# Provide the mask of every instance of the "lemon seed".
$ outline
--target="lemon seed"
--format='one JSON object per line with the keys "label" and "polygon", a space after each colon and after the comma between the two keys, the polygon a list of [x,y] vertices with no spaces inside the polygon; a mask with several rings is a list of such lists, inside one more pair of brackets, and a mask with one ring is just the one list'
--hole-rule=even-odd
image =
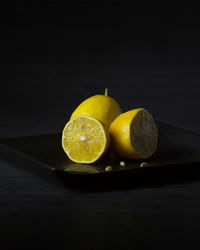
{"label": "lemon seed", "polygon": [[149,164],[145,162],[142,162],[140,165],[140,167],[145,167],[149,166]]}
{"label": "lemon seed", "polygon": [[111,166],[107,166],[105,169],[105,171],[109,171],[107,172],[112,171],[112,167]]}
{"label": "lemon seed", "polygon": [[121,167],[125,167],[126,165],[124,161],[121,161],[120,164]]}

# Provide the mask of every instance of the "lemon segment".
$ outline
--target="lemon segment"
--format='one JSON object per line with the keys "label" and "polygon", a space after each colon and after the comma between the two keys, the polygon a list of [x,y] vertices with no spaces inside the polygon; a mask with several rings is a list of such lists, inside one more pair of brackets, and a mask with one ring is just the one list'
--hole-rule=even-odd
{"label": "lemon segment", "polygon": [[112,123],[110,127],[111,146],[117,153],[123,157],[130,159],[146,159],[150,157],[155,151],[157,146],[157,140],[158,136],[157,129],[155,123],[151,114],[142,108],[134,109],[127,112],[123,113],[116,118]]}
{"label": "lemon segment", "polygon": [[85,116],[78,116],[73,119],[69,121],[66,125],[63,130],[62,137],[62,146],[65,152],[72,161],[78,163],[88,163],[86,164],[92,163],[98,160],[106,151],[109,145],[109,135],[102,124],[97,120],[91,117]]}

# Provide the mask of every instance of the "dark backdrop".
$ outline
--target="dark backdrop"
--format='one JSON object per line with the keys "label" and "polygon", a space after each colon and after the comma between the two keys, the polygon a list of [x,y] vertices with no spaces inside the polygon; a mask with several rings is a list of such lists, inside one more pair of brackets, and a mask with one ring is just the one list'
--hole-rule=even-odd
{"label": "dark backdrop", "polygon": [[[199,8],[194,5],[182,2],[177,6],[174,1],[172,5],[158,3],[154,4],[150,2],[146,4],[140,1],[132,6],[122,1],[30,1],[25,3],[17,2],[13,4],[8,3],[0,8],[1,28],[0,37],[2,44],[1,48],[0,87],[0,136],[8,136],[55,132],[60,131],[63,127],[73,109],[84,99],[97,93],[103,93],[105,86],[109,88],[110,95],[118,100],[123,110],[127,110],[136,107],[144,107],[150,111],[155,118],[181,127],[200,132],[199,102],[200,86],[200,21]],[[12,126],[14,120],[16,127]]]}
{"label": "dark backdrop", "polygon": [[[175,3],[146,3],[138,0],[133,7],[124,1],[79,1],[49,0],[47,1],[29,1],[12,4],[8,1],[0,5],[0,38],[1,44],[0,65],[0,137],[40,134],[61,131],[74,108],[84,99],[92,95],[104,92],[104,88],[108,87],[110,95],[117,99],[124,110],[142,106],[150,111],[156,119],[200,133],[199,99],[200,91],[200,9],[190,1]],[[52,246],[56,249],[110,249],[159,249],[164,250],[173,249],[200,250],[200,182],[165,185],[155,188],[142,188],[115,192],[81,193],[55,186],[27,172],[0,160],[0,249],[7,250],[9,245],[14,245],[12,249],[21,249],[21,244],[26,249],[38,249],[45,250]],[[7,243],[2,246],[2,239]]]}

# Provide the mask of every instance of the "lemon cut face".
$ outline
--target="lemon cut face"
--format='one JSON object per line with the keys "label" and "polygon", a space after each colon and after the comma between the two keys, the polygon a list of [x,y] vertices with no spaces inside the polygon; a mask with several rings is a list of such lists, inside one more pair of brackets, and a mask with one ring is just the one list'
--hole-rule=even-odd
{"label": "lemon cut face", "polygon": [[103,125],[97,120],[91,117],[85,116],[78,116],[68,122],[63,130],[62,137],[62,146],[65,152],[72,161],[78,163],[87,163],[85,164],[93,163],[99,159],[106,151],[108,147],[109,141],[109,137]]}
{"label": "lemon cut face", "polygon": [[157,146],[157,137],[158,137],[157,133],[157,129],[154,121],[153,118],[150,113],[143,109],[144,110],[141,109],[133,119],[131,125],[131,132],[130,130],[131,138],[131,142],[135,152],[139,155],[139,158],[146,159],[150,157],[155,151]]}

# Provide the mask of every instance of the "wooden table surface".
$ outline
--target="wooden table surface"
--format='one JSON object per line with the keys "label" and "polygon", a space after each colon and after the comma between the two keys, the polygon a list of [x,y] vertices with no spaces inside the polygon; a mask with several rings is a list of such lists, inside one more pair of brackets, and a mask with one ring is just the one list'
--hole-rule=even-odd
{"label": "wooden table surface", "polygon": [[[144,107],[150,111],[156,119],[200,133],[199,101],[200,87],[200,19],[197,7],[185,5],[179,6],[144,5],[139,3],[133,8],[116,1],[48,1],[41,2],[37,1],[13,5],[9,3],[1,8],[1,28],[0,39],[3,43],[1,58],[0,77],[0,138],[8,137],[52,133],[61,131],[74,108],[84,99],[97,93],[103,93],[105,86],[109,88],[109,94],[118,100],[124,111],[136,107]],[[23,248],[45,250],[52,246],[56,249],[156,249],[200,249],[200,181],[162,186],[157,188],[147,187],[120,191],[86,192],[76,191],[56,186],[0,159],[0,237],[2,250]]]}

